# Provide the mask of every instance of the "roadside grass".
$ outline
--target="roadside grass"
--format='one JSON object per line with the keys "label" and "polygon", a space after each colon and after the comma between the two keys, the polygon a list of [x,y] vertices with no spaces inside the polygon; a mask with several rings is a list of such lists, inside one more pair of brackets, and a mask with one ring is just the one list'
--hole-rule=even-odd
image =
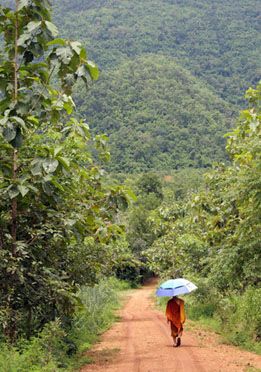
{"label": "roadside grass", "polygon": [[127,282],[121,281],[114,278],[108,278],[103,280],[97,285],[93,287],[83,287],[79,294],[82,304],[78,309],[70,327],[64,328],[59,319],[46,325],[42,332],[37,336],[28,341],[24,340],[20,340],[16,346],[11,346],[0,342],[0,372],[55,372],[59,370],[69,372],[78,370],[84,365],[92,362],[91,356],[86,355],[86,351],[98,340],[101,334],[111,326],[111,324],[117,320],[116,310],[120,308],[124,297],[122,293],[127,293],[130,286]]}
{"label": "roadside grass", "polygon": [[151,297],[154,301],[157,308],[162,311],[165,311],[167,303],[169,299],[168,297],[158,297],[153,293],[151,296]]}
{"label": "roadside grass", "polygon": [[129,283],[124,281],[120,281],[114,278],[106,279],[102,284],[92,288],[88,287],[83,288],[80,297],[84,306],[83,311],[79,312],[76,317],[70,335],[71,338],[76,345],[78,352],[71,360],[71,365],[75,371],[75,367],[79,368],[83,365],[93,362],[91,357],[86,355],[86,353],[99,338],[114,322],[118,320],[117,310],[121,307],[128,292],[131,288]]}
{"label": "roadside grass", "polygon": [[220,324],[219,320],[212,318],[202,317],[197,320],[190,320],[189,318],[189,321],[186,326],[186,329],[190,331],[190,330],[194,331],[195,330],[202,329],[206,331],[211,331],[221,335],[221,331]]}
{"label": "roadside grass", "polygon": [[91,363],[93,363],[96,365],[103,365],[105,369],[107,364],[113,361],[116,355],[119,353],[120,349],[116,348],[111,348],[113,349],[109,349],[95,350],[93,353],[91,350],[87,352],[89,357],[91,361]]}

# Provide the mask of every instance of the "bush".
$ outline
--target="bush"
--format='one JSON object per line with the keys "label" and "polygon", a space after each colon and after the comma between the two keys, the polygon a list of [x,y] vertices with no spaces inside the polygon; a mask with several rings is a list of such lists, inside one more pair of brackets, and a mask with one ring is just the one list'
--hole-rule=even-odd
{"label": "bush", "polygon": [[197,282],[198,289],[186,297],[186,307],[187,313],[189,318],[193,320],[198,320],[202,318],[206,318],[213,317],[219,305],[219,302],[221,297],[217,290],[210,285],[209,281],[205,278],[195,279],[196,284]]}
{"label": "bush", "polygon": [[242,294],[234,293],[221,294],[217,289],[210,286],[207,279],[199,279],[195,280],[198,286],[198,290],[186,297],[186,310],[187,314],[190,319],[199,321],[203,324],[208,325],[216,331],[220,332],[228,342],[230,342],[237,346],[241,346],[259,353],[261,352],[261,288],[247,288]]}
{"label": "bush", "polygon": [[93,287],[83,287],[80,292],[79,296],[83,305],[76,315],[73,321],[71,330],[68,336],[76,345],[78,350],[82,350],[87,348],[96,340],[98,335],[108,328],[115,319],[114,311],[119,305],[118,296],[117,292],[128,288],[128,283],[120,281],[114,278],[110,278],[102,281],[97,285]]}
{"label": "bush", "polygon": [[1,344],[0,359],[0,372],[25,372],[29,371],[36,372],[41,371],[48,372],[54,371],[61,367],[67,351],[66,346],[63,341],[65,334],[61,327],[59,320],[48,323],[38,337],[34,337],[30,341],[20,340],[19,344],[15,347],[9,346],[5,344]]}
{"label": "bush", "polygon": [[[93,287],[83,287],[79,294],[82,304],[79,308],[74,318],[64,330],[59,320],[48,323],[38,337],[33,337],[30,341],[22,340],[15,346],[10,346],[4,343],[0,344],[0,372],[54,372],[60,370],[72,370],[74,362],[80,358],[82,351],[88,349],[92,343],[96,340],[99,334],[109,327],[115,318],[114,310],[119,306],[119,299],[118,292],[125,289],[129,288],[128,283],[112,278],[103,280],[97,285]],[[75,358],[70,358],[75,354]]]}
{"label": "bush", "polygon": [[261,311],[260,313],[261,305],[261,288],[248,288],[242,295],[233,295],[227,299],[223,300],[218,311],[219,316],[222,320],[223,330],[227,339],[236,345],[242,345],[246,347],[257,351],[261,351]]}

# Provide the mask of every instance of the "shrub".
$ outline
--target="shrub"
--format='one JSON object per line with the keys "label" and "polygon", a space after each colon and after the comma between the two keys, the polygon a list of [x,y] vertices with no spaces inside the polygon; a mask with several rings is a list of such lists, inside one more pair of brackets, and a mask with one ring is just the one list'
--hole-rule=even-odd
{"label": "shrub", "polygon": [[93,287],[83,287],[80,292],[79,296],[83,305],[78,311],[73,321],[71,329],[68,336],[76,345],[78,350],[83,350],[87,348],[96,340],[98,335],[108,328],[115,319],[114,311],[119,305],[118,296],[117,292],[129,288],[129,286],[127,282],[120,281],[115,278],[108,278],[103,280],[97,285]]}
{"label": "shrub", "polygon": [[[60,320],[48,323],[37,337],[33,337],[28,341],[22,340],[14,347],[4,343],[0,344],[0,372],[55,372],[59,370],[72,370],[74,362],[80,358],[80,353],[89,348],[92,343],[96,340],[98,335],[110,326],[115,318],[114,310],[119,306],[118,292],[125,289],[129,288],[128,283],[112,278],[103,280],[97,285],[93,287],[83,287],[79,294],[82,303],[74,317],[66,326],[66,330],[63,328]],[[75,358],[69,358],[75,354]]]}
{"label": "shrub", "polygon": [[225,333],[228,340],[237,345],[243,345],[252,349],[261,349],[260,343],[261,339],[261,288],[248,288],[242,295],[233,295],[223,302],[224,306],[219,308],[218,312],[223,322],[223,330]]}
{"label": "shrub", "polygon": [[60,321],[56,319],[56,321],[48,323],[38,337],[34,337],[29,341],[21,340],[16,347],[9,346],[6,344],[1,344],[0,359],[0,372],[25,372],[30,371],[35,372],[42,371],[47,372],[56,371],[59,367],[63,365],[63,361],[66,357],[66,346],[63,341],[65,334],[61,327]]}
{"label": "shrub", "polygon": [[197,283],[198,289],[186,297],[186,308],[189,319],[196,320],[203,318],[213,317],[218,307],[219,302],[221,297],[217,290],[210,285],[209,281],[205,278],[198,278],[194,281]]}

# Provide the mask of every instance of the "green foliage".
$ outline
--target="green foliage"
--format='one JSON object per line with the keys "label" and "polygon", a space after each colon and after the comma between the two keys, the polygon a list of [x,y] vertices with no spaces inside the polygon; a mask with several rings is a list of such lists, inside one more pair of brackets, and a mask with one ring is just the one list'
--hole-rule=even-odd
{"label": "green foliage", "polygon": [[135,253],[127,240],[126,236],[121,237],[107,247],[107,258],[104,269],[104,274],[109,276],[113,271],[117,278],[122,280],[126,280],[134,286],[140,283],[141,277],[140,272],[143,266],[141,262]]}
{"label": "green foliage", "polygon": [[138,180],[137,185],[137,191],[143,198],[142,202],[144,202],[144,197],[149,194],[149,195],[154,194],[156,198],[157,198],[161,200],[163,199],[162,186],[161,180],[159,178],[156,174],[150,173],[146,173],[148,174],[145,174]]}
{"label": "green foliage", "polygon": [[210,236],[212,243],[220,253],[218,259],[215,255],[210,261],[213,280],[220,283],[221,289],[229,286],[233,288],[243,288],[249,285],[258,285],[261,279],[260,274],[261,263],[259,234],[261,217],[260,181],[261,177],[261,152],[260,139],[261,135],[260,116],[260,82],[256,90],[252,89],[248,90],[246,95],[250,101],[250,109],[242,111],[237,128],[229,135],[228,150],[233,160],[233,165],[209,178],[214,202],[211,207],[216,210],[215,217],[211,218],[209,226],[210,233],[215,223],[216,232]]}
{"label": "green foliage", "polygon": [[66,36],[79,39],[90,48],[91,53],[101,65],[102,70],[109,69],[117,70],[119,65],[129,59],[133,59],[149,53],[174,57],[177,62],[207,83],[221,97],[233,103],[242,102],[242,93],[252,84],[256,84],[256,80],[259,73],[260,65],[259,0],[240,0],[236,2],[204,0],[197,2],[190,0],[185,1],[177,0],[139,0],[125,1],[113,0],[109,2],[104,0],[88,1],[74,0],[73,5],[70,0],[55,0],[57,21]]}
{"label": "green foliage", "polygon": [[[261,318],[260,314],[261,298],[261,289],[259,289],[249,287],[241,296],[235,295],[231,296],[229,301],[223,301],[223,306],[219,308],[218,313],[223,322],[223,328],[227,339],[237,345],[244,345],[248,347],[252,344],[252,349],[255,342],[261,342]],[[256,345],[257,349],[258,345]]]}
{"label": "green foliage", "polygon": [[150,217],[155,209],[161,204],[163,197],[161,179],[155,174],[151,173],[147,173],[138,178],[135,184],[134,189],[137,195],[137,200],[128,211],[127,220],[127,239],[133,252],[140,258],[142,257],[142,251],[147,249],[150,246],[157,236],[157,232],[153,230],[153,225]]}
{"label": "green foliage", "polygon": [[192,294],[186,298],[186,307],[189,318],[193,320],[202,320],[215,317],[218,310],[222,305],[221,303],[222,295],[216,288],[212,286],[208,278],[196,277],[192,280],[197,283],[198,289]]}
{"label": "green foliage", "polygon": [[261,327],[260,312],[261,301],[260,294],[260,288],[248,287],[244,293],[230,293],[225,296],[215,288],[211,288],[209,281],[205,279],[198,279],[199,290],[189,297],[186,298],[186,308],[189,318],[196,321],[203,326],[209,327],[222,335],[224,341],[240,346],[260,354],[261,353],[260,332]]}
{"label": "green foliage", "polygon": [[92,138],[85,120],[77,120],[73,115],[75,107],[71,94],[74,84],[81,80],[85,83],[98,78],[98,70],[94,63],[88,60],[86,51],[79,42],[57,38],[57,29],[51,22],[49,1],[17,1],[9,7],[0,7],[1,32],[4,38],[5,55],[0,62],[1,85],[0,110],[0,316],[3,335],[13,343],[20,335],[29,337],[42,329],[44,325],[59,316],[63,320],[71,316],[79,300],[76,295],[79,285],[94,282],[102,270],[102,255],[99,248],[121,233],[121,228],[113,221],[119,208],[127,206],[127,198],[123,190],[115,184],[108,184],[103,171],[93,159],[92,154],[95,150],[102,160],[108,158],[105,136],[101,135]]}
{"label": "green foliage", "polygon": [[260,82],[256,89],[250,88],[245,95],[249,101],[249,109],[242,112],[236,127],[232,132],[228,134],[227,148],[232,161],[230,165],[218,164],[205,177],[205,187],[189,196],[187,201],[178,201],[174,204],[160,207],[159,214],[163,227],[162,234],[146,252],[149,266],[152,270],[163,277],[181,276],[194,277],[199,289],[190,297],[189,312],[191,317],[195,319],[214,317],[221,324],[221,328],[230,341],[256,350],[260,350],[260,312],[261,254],[260,239],[261,203],[260,192],[261,167]]}
{"label": "green foliage", "polygon": [[80,88],[76,98],[81,114],[88,117],[92,128],[97,132],[106,132],[110,138],[112,161],[108,167],[109,171],[122,172],[142,172],[178,169],[185,167],[210,167],[213,161],[224,161],[225,156],[223,135],[227,132],[236,115],[236,110],[242,103],[242,93],[250,85],[256,84],[260,68],[260,36],[258,30],[258,0],[251,0],[234,2],[203,0],[199,3],[192,0],[183,1],[177,0],[112,1],[108,2],[101,0],[84,2],[75,0],[73,6],[69,0],[56,0],[57,20],[66,36],[79,38],[89,48],[92,54],[100,63],[102,70],[100,82],[94,87],[91,97]]}
{"label": "green foliage", "polygon": [[82,287],[80,297],[82,301],[82,306],[78,308],[70,327],[66,332],[62,329],[60,321],[57,320],[46,325],[43,330],[37,337],[33,337],[30,341],[21,340],[15,348],[1,342],[0,357],[0,370],[4,372],[38,372],[42,371],[47,372],[62,370],[71,371],[79,363],[83,351],[87,350],[90,346],[97,338],[101,332],[108,328],[115,318],[114,311],[119,304],[119,291],[125,290],[129,288],[128,283],[119,281],[114,278],[103,280],[94,287]]}
{"label": "green foliage", "polygon": [[76,346],[76,347],[80,352],[89,348],[92,343],[97,340],[97,337],[108,328],[115,319],[114,311],[119,305],[119,298],[117,292],[130,288],[127,282],[117,280],[114,278],[106,278],[99,282],[99,284],[93,287],[83,287],[80,293],[80,297],[83,305],[82,309],[78,311],[73,321],[71,331],[69,331],[68,337]]}
{"label": "green foliage", "polygon": [[[79,286],[94,283],[102,276],[115,272],[118,277],[136,282],[150,270],[164,277],[179,276],[196,277],[201,287],[190,304],[191,317],[218,316],[224,327],[230,329],[233,342],[246,344],[252,339],[260,341],[260,262],[261,181],[260,156],[260,85],[247,91],[248,109],[242,112],[237,127],[228,134],[227,149],[232,164],[218,164],[206,176],[205,186],[200,188],[199,174],[172,172],[177,168],[209,167],[213,161],[225,161],[223,134],[230,129],[241,88],[254,81],[258,58],[258,48],[256,0],[251,0],[246,4],[218,4],[205,0],[198,4],[189,0],[131,2],[114,0],[109,3],[101,0],[82,3],[56,0],[56,8],[64,7],[62,12],[64,32],[70,32],[68,40],[60,38],[50,15],[49,0],[15,0],[0,6],[0,30],[3,49],[0,60],[0,302],[1,338],[14,342],[21,337],[31,340],[17,348],[3,345],[4,354],[0,354],[0,366],[3,370],[30,367],[34,370],[54,370],[63,366],[64,355],[86,348],[94,339],[93,332],[99,333],[110,324],[112,304],[116,299],[110,285],[104,282],[101,287],[83,289],[79,297]],[[168,175],[148,173],[131,182],[137,195],[128,213],[119,213],[134,195],[107,178],[99,165],[110,158],[104,131],[109,135],[112,148],[112,164],[106,168],[118,172],[146,172],[159,169]],[[86,90],[99,76],[98,68],[89,58],[81,43],[72,39],[75,32],[86,43],[95,45],[95,53],[104,68],[100,81],[89,96]],[[86,119],[78,119],[86,115],[97,134],[92,138]],[[69,27],[66,13],[69,9],[74,20]],[[72,95],[75,83],[78,91],[74,101]],[[80,105],[79,114],[75,114],[75,102]],[[127,234],[123,237],[121,225],[125,225]],[[242,52],[240,61],[237,54],[240,47]],[[227,301],[220,293],[228,295]]]}
{"label": "green foliage", "polygon": [[206,187],[199,193],[190,196],[186,204],[182,201],[164,208],[160,211],[162,221],[166,224],[165,232],[153,245],[147,253],[152,269],[158,273],[162,272],[168,275],[184,275],[190,272],[209,276],[213,285],[223,291],[227,289],[241,289],[249,285],[258,285],[260,281],[260,243],[258,231],[260,230],[260,181],[261,177],[260,160],[260,109],[258,105],[260,101],[260,85],[256,90],[252,89],[247,92],[251,108],[242,112],[238,125],[232,133],[228,134],[229,138],[227,147],[233,162],[231,166],[218,165],[206,175]]}
{"label": "green foliage", "polygon": [[206,170],[203,169],[184,168],[186,169],[180,169],[176,171],[172,171],[167,174],[163,174],[162,177],[164,181],[163,185],[164,201],[166,205],[171,204],[175,201],[185,199],[188,194],[192,192],[197,192],[202,187],[203,183],[203,175]]}
{"label": "green foliage", "polygon": [[234,109],[213,93],[201,82],[177,64],[174,59],[153,54],[141,57],[132,61],[125,62],[119,66],[117,71],[112,70],[104,73],[100,80],[92,89],[90,96],[80,89],[76,98],[82,114],[87,116],[91,127],[97,132],[104,131],[110,137],[111,155],[111,162],[108,169],[117,172],[147,172],[151,170],[170,170],[187,167],[209,167],[213,161],[225,159],[225,143],[223,136],[230,127]]}
{"label": "green foliage", "polygon": [[[158,273],[157,266],[157,250],[155,250],[155,254],[151,260],[149,256],[151,251],[165,234],[169,227],[166,221],[170,218],[171,211],[167,209],[174,203],[184,203],[185,196],[190,188],[198,189],[202,183],[202,178],[201,171],[197,170],[188,169],[186,170],[174,171],[167,175],[163,173],[147,173],[129,176],[117,175],[117,177],[129,187],[132,188],[137,196],[136,200],[132,202],[128,210],[119,216],[122,222],[126,227],[126,238],[117,241],[113,245],[112,253],[117,256],[116,272],[119,278],[127,279],[135,283],[146,280],[147,276],[151,276],[151,269],[154,273]],[[162,251],[158,250],[159,253],[162,257]],[[147,265],[148,258],[151,265]]]}
{"label": "green foliage", "polygon": [[63,341],[65,334],[58,320],[47,324],[39,336],[31,339],[30,342],[20,341],[20,345],[17,348],[9,346],[6,344],[1,344],[0,361],[0,369],[4,372],[15,372],[19,371],[24,372],[28,371],[37,372],[43,371],[50,372],[56,370],[61,366],[66,355],[66,345]]}
{"label": "green foliage", "polygon": [[161,226],[159,236],[145,253],[151,270],[162,277],[178,277],[187,276],[192,273],[197,274],[204,272],[206,264],[206,258],[208,251],[208,246],[204,240],[199,226],[195,226],[194,216],[191,210],[190,203],[188,199],[192,195],[189,193],[182,199],[178,198],[167,201],[161,205],[157,212],[160,226]]}

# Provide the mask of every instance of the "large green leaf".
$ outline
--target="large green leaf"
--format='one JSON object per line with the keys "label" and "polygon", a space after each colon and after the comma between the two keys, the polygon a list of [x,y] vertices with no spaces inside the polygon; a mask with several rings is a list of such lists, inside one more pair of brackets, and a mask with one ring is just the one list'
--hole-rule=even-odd
{"label": "large green leaf", "polygon": [[63,146],[61,145],[62,146],[58,146],[54,148],[54,157],[55,157],[63,150]]}
{"label": "large green leaf", "polygon": [[7,142],[11,142],[16,136],[17,130],[15,126],[11,123],[8,123],[3,129],[2,134],[3,132],[3,136]]}
{"label": "large green leaf", "polygon": [[19,11],[25,7],[27,7],[31,2],[31,0],[18,0],[18,11]]}
{"label": "large green leaf", "polygon": [[78,77],[81,77],[86,75],[86,70],[84,65],[82,65],[77,69],[76,74]]}
{"label": "large green leaf", "polygon": [[70,43],[71,47],[77,55],[80,55],[82,48],[81,43],[77,41],[74,41]]}
{"label": "large green leaf", "polygon": [[42,182],[42,186],[44,193],[48,195],[49,196],[51,196],[53,192],[53,190],[52,186],[50,182]]}
{"label": "large green leaf", "polygon": [[58,156],[57,159],[67,171],[68,170],[70,169],[70,163],[69,159],[66,158],[61,156]]}
{"label": "large green leaf", "polygon": [[46,173],[51,173],[55,172],[55,171],[57,168],[59,164],[59,162],[55,159],[45,159],[42,164],[43,168],[44,169]]}
{"label": "large green leaf", "polygon": [[87,69],[90,75],[93,80],[97,80],[99,77],[99,72],[98,68],[95,63],[89,60],[88,60],[86,64]]}
{"label": "large green leaf", "polygon": [[58,189],[63,192],[64,190],[64,188],[61,183],[60,183],[55,179],[53,178],[51,181],[52,184]]}
{"label": "large green leaf", "polygon": [[58,30],[56,26],[51,22],[47,21],[45,21],[45,24],[48,30],[49,30],[53,37],[54,37],[58,35]]}
{"label": "large green leaf", "polygon": [[27,33],[23,33],[19,38],[17,43],[18,45],[18,46],[22,47],[26,47],[27,43],[27,41],[31,39],[31,34]]}
{"label": "large green leaf", "polygon": [[[24,33],[21,34],[17,42],[18,46],[25,47],[28,43],[28,41],[33,39],[36,35],[36,31],[41,27],[42,22],[40,21],[32,21],[28,23],[25,29]],[[39,46],[40,48],[40,45]]]}
{"label": "large green leaf", "polygon": [[41,159],[35,159],[31,164],[32,166],[30,170],[32,174],[32,175],[36,176],[38,175],[42,175],[42,168],[43,160]]}
{"label": "large green leaf", "polygon": [[29,188],[23,185],[18,185],[17,187],[19,191],[23,198],[29,191]]}
{"label": "large green leaf", "polygon": [[18,191],[17,187],[14,186],[12,187],[8,190],[8,194],[11,200],[12,199],[13,199],[19,195],[19,189]]}
{"label": "large green leaf", "polygon": [[73,53],[70,47],[61,47],[56,49],[55,53],[57,56],[62,62],[63,63],[68,65],[70,62],[73,56]]}
{"label": "large green leaf", "polygon": [[28,23],[26,27],[27,28],[27,32],[29,33],[33,33],[35,31],[41,26],[42,22],[40,21],[32,21]]}
{"label": "large green leaf", "polygon": [[17,123],[23,130],[26,130],[27,128],[25,123],[23,119],[17,116],[13,116],[11,119]]}
{"label": "large green leaf", "polygon": [[135,202],[136,200],[137,202],[137,197],[131,189],[125,189],[124,191],[127,196],[128,196],[130,200]]}
{"label": "large green leaf", "polygon": [[64,39],[60,38],[57,38],[47,43],[48,47],[49,46],[57,45],[66,46],[66,41]]}
{"label": "large green leaf", "polygon": [[68,115],[71,115],[72,114],[75,107],[74,103],[72,102],[74,101],[68,101],[64,103],[63,107],[66,111]]}

